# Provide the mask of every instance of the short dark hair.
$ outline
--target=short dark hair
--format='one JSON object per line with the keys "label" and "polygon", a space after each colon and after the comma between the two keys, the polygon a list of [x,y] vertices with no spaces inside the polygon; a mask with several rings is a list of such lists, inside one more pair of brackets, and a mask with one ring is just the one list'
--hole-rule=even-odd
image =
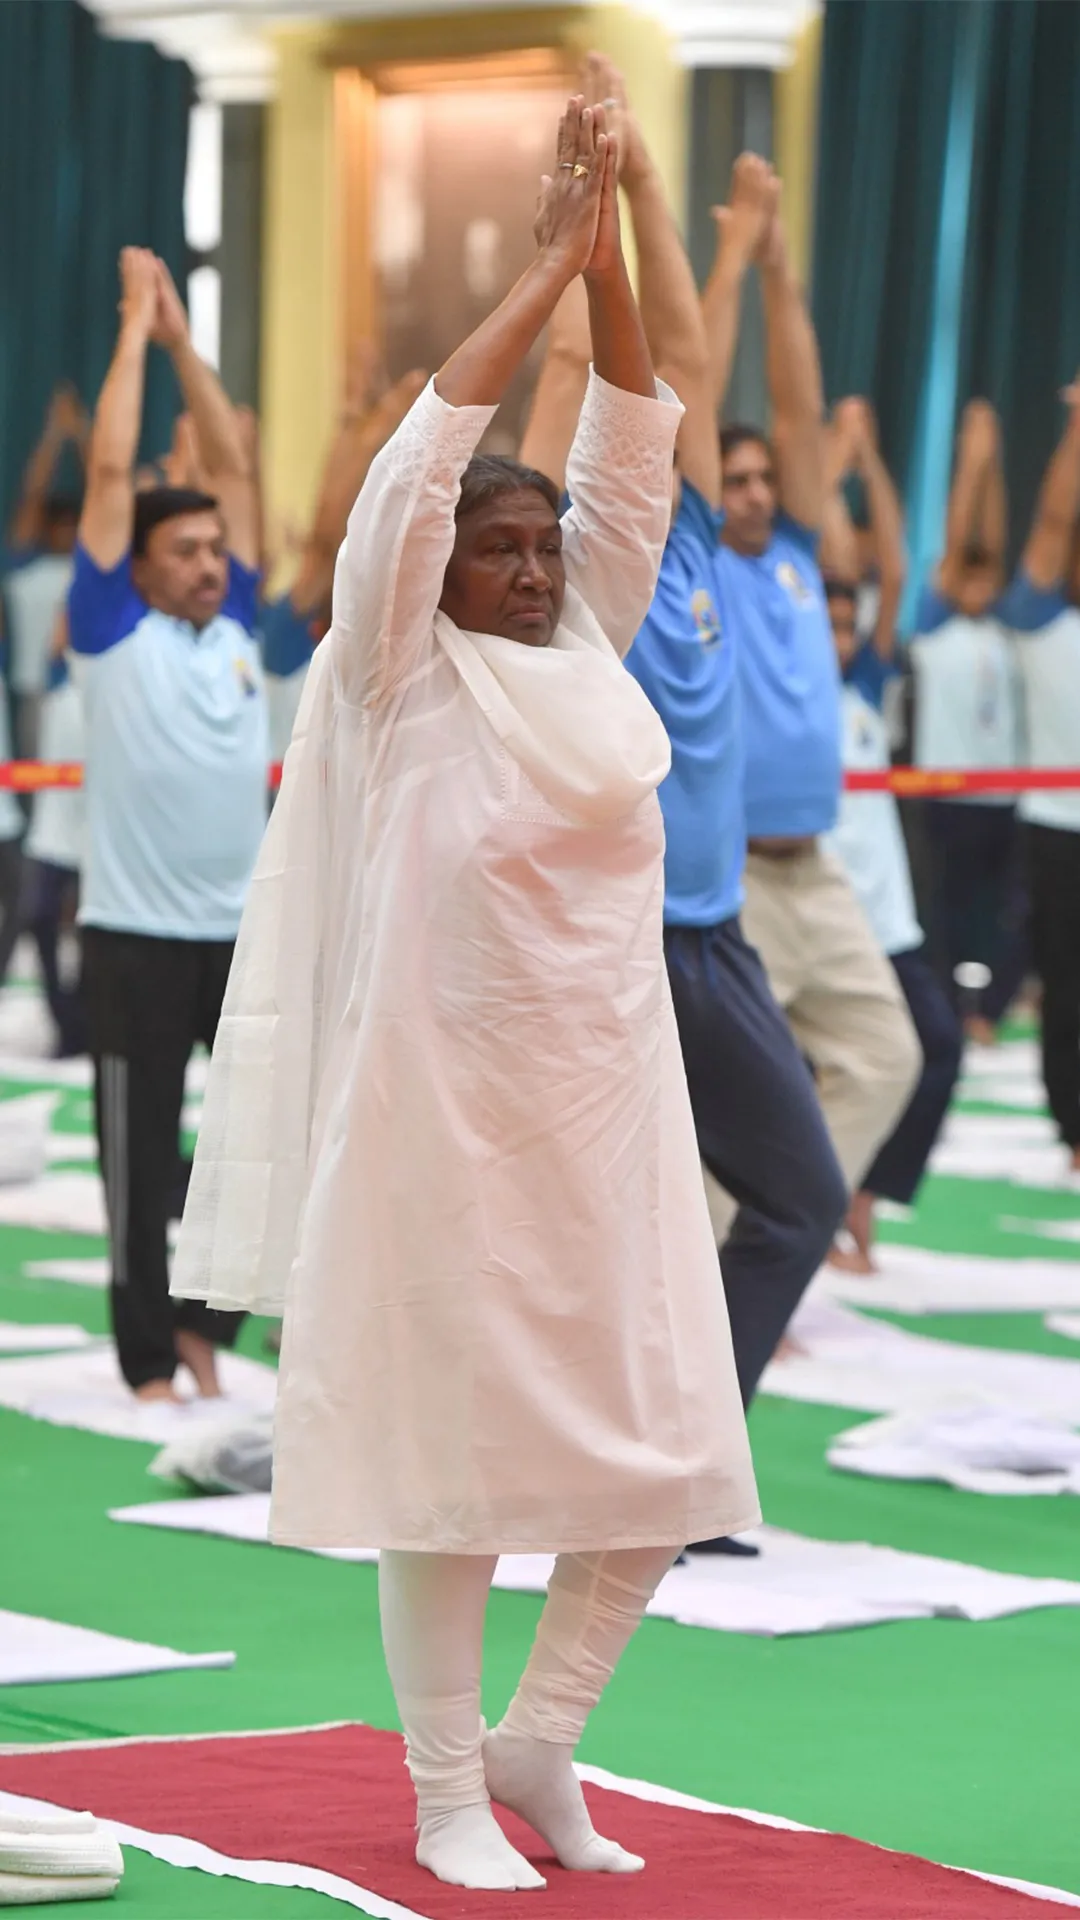
{"label": "short dark hair", "polygon": [[826,576],[824,580],[826,598],[829,603],[835,600],[849,604],[854,608],[857,603],[857,589],[854,583],[838,577],[830,577]]}
{"label": "short dark hair", "polygon": [[214,496],[194,488],[163,486],[154,486],[137,493],[135,499],[132,545],[132,556],[138,558],[145,556],[149,536],[157,526],[170,519],[189,514],[219,510],[219,502]]}
{"label": "short dark hair", "polygon": [[761,445],[772,458],[772,447],[767,435],[763,430],[746,423],[732,423],[722,427],[719,435],[721,458],[724,462],[741,444],[754,443]]}
{"label": "short dark hair", "polygon": [[460,494],[454,517],[459,521],[501,496],[524,490],[537,491],[558,517],[561,503],[558,489],[548,477],[537,470],[505,456],[481,453],[470,460],[462,478]]}

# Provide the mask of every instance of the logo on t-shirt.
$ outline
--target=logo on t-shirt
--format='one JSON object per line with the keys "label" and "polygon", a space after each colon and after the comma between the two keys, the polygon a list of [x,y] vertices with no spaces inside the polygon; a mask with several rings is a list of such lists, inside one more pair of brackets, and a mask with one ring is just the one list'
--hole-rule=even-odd
{"label": "logo on t-shirt", "polygon": [[704,648],[712,648],[719,644],[722,636],[720,619],[709,591],[704,588],[699,588],[692,594],[690,604],[691,612],[698,638]]}
{"label": "logo on t-shirt", "polygon": [[815,596],[811,587],[802,577],[792,562],[784,560],[778,564],[775,571],[775,578],[798,607],[805,607],[814,603]]}
{"label": "logo on t-shirt", "polygon": [[258,690],[257,683],[249,663],[243,656],[235,656],[234,664],[239,682],[246,697],[254,697]]}

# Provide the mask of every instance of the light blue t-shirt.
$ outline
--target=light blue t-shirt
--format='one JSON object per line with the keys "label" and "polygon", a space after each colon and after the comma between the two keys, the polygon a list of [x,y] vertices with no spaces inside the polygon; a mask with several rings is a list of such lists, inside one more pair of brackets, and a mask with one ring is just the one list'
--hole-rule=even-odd
{"label": "light blue t-shirt", "polygon": [[[968,618],[935,588],[927,587],[921,592],[911,653],[916,679],[914,758],[918,767],[987,770],[1015,767],[1020,759],[1019,717],[1013,649],[1001,621],[999,601],[980,619]],[[985,793],[963,803],[1012,805],[1010,794]]]}
{"label": "light blue t-shirt", "polygon": [[275,762],[281,761],[289,744],[315,646],[310,620],[296,612],[289,595],[284,595],[263,605],[258,621],[268,706],[271,759]]}
{"label": "light blue t-shirt", "polygon": [[835,824],[840,790],[840,678],[822,578],[816,560],[816,537],[784,514],[778,515],[770,544],[761,556],[742,556],[726,545],[719,546],[717,563],[721,618],[733,642],[741,686],[746,758],[745,797],[747,832],[751,838],[813,836],[827,831]]}
{"label": "light blue t-shirt", "polygon": [[[998,618],[1018,636],[1017,652],[1025,709],[1028,762],[1034,767],[1070,768],[1080,763],[1080,611],[1066,599],[1059,586],[1045,591],[1034,586],[1021,569],[998,604]],[[1080,833],[1080,790],[1028,791],[1019,796],[1018,813],[1028,822]]]}
{"label": "light blue t-shirt", "polygon": [[262,668],[254,635],[257,575],[232,559],[227,597],[219,615],[202,630],[148,607],[134,588],[129,556],[106,573],[79,547],[69,604],[69,634],[77,681],[83,694],[87,747],[87,839],[80,922],[87,926],[171,938],[215,940],[234,939],[265,824],[269,745]]}
{"label": "light blue t-shirt", "polygon": [[741,904],[745,843],[743,757],[739,688],[730,632],[720,616],[716,576],[717,520],[703,497],[684,481],[680,505],[668,536],[653,603],[625,662],[665,724],[672,745],[672,769],[659,790],[666,831],[664,922],[673,925],[711,927],[735,915]]}

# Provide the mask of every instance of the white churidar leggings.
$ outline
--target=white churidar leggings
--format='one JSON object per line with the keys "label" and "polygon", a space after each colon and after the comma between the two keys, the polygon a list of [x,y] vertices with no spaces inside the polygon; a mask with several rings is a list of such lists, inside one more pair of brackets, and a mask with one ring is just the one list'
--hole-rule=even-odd
{"label": "white churidar leggings", "polygon": [[[407,1756],[421,1818],[487,1801],[481,1746],[481,1670],[484,1617],[497,1557],[384,1550],[380,1557],[379,1588],[384,1653],[407,1743]],[[558,1555],[527,1667],[502,1725],[545,1742],[574,1746],[644,1613],[648,1602],[680,1551],[672,1545]]]}

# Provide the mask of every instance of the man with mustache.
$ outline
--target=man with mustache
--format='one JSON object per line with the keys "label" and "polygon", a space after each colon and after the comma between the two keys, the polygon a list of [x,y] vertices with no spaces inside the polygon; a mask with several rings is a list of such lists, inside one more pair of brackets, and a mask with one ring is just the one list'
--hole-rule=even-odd
{"label": "man with mustache", "polygon": [[[269,732],[255,627],[259,526],[255,477],[236,414],[215,376],[194,352],[183,307],[165,265],[146,249],[126,248],[121,256],[120,333],[94,421],[69,609],[69,641],[84,702],[87,739],[87,840],[81,908],[85,998],[95,1075],[96,1121],[110,1228],[112,1319],[122,1374],[139,1399],[176,1399],[172,1376],[186,1364],[204,1396],[218,1393],[214,1346],[232,1343],[242,1316],[169,1301],[166,1234],[178,1187],[180,1124],[186,1066],[194,1045],[213,1043],[246,890],[265,824]],[[196,432],[207,488],[156,486],[136,494],[134,482],[148,347],[153,343],[169,352]]]}

